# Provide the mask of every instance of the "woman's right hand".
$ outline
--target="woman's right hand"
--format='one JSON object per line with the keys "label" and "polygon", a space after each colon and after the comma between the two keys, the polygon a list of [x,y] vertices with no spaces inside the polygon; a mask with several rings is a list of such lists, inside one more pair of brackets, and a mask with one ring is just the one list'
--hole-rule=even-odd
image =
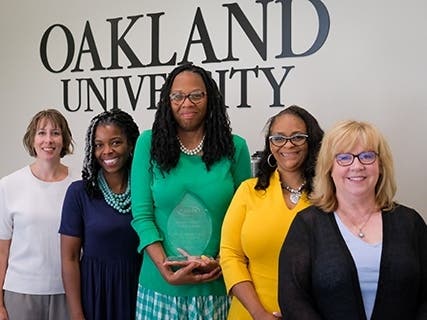
{"label": "woman's right hand", "polygon": [[[201,262],[197,260],[186,260],[184,261],[175,262],[167,261],[164,262],[164,267],[168,268],[169,272],[166,273],[165,278],[167,282],[174,285],[193,284],[203,283],[213,281],[219,278],[222,274],[221,269],[219,265],[208,272],[202,273],[200,272]],[[178,269],[174,271],[171,266],[178,267]]]}
{"label": "woman's right hand", "polygon": [[219,278],[222,274],[219,264],[203,273],[196,269],[207,265],[207,263],[202,261],[204,259],[187,259],[180,261],[170,261],[168,260],[162,245],[160,242],[154,242],[146,247],[145,249],[165,280],[169,283],[173,285],[195,284],[213,281]]}

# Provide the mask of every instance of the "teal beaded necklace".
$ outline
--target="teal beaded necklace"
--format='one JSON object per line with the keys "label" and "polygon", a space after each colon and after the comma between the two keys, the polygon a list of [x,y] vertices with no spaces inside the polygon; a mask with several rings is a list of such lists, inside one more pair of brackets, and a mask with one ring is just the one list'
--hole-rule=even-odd
{"label": "teal beaded necklace", "polygon": [[126,190],[124,193],[118,194],[114,193],[110,188],[101,170],[100,170],[97,177],[98,184],[106,202],[109,205],[120,213],[123,214],[129,213],[131,209],[130,184],[130,177],[128,178]]}

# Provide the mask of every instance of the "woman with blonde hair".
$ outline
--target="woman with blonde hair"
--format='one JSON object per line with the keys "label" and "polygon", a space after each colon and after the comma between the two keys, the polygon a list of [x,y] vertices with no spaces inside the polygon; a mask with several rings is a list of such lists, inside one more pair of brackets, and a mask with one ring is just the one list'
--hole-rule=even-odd
{"label": "woman with blonde hair", "polygon": [[391,151],[383,135],[370,123],[349,120],[336,124],[324,137],[317,161],[312,200],[313,206],[301,211],[294,220],[281,250],[279,261],[279,304],[284,318],[289,320],[324,319],[358,319],[427,319],[427,227],[421,216],[414,210],[394,201],[396,188]]}

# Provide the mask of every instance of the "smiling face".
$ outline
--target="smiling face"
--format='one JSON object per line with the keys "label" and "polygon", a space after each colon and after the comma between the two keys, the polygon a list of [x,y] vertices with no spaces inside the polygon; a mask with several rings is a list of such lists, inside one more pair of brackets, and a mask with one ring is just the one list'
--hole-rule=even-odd
{"label": "smiling face", "polygon": [[[302,171],[303,164],[307,156],[308,150],[307,142],[298,146],[293,145],[289,140],[283,146],[279,147],[276,146],[270,141],[270,149],[275,159],[276,159],[279,172],[289,172]],[[290,137],[296,134],[306,134],[307,130],[305,122],[300,118],[292,114],[284,114],[276,118],[270,129],[270,135],[282,135],[288,137]]]}
{"label": "smiling face", "polygon": [[95,157],[104,171],[105,177],[106,175],[119,172],[124,169],[129,157],[130,151],[131,151],[125,135],[121,129],[117,125],[111,124],[107,124],[103,125],[99,125],[96,129],[94,143]]}
{"label": "smiling face", "polygon": [[205,93],[201,99],[195,103],[193,102],[187,97],[182,101],[178,102],[171,99],[171,106],[174,117],[178,124],[177,131],[195,131],[203,127],[204,120],[207,110],[207,101],[206,88],[202,78],[199,74],[188,71],[183,71],[175,77],[171,89],[170,94],[180,93],[186,96],[191,93],[197,92],[201,92]]}
{"label": "smiling face", "polygon": [[57,126],[51,121],[46,119],[47,118],[42,118],[37,125],[37,128],[35,133],[33,147],[37,158],[47,160],[59,160],[61,156],[61,151],[63,147],[63,138],[62,134],[61,129]]}
{"label": "smiling face", "polygon": [[[332,167],[331,176],[336,188],[336,194],[338,199],[353,197],[363,198],[370,197],[375,197],[375,190],[380,174],[379,161],[377,158],[375,162],[368,164],[362,164],[356,157],[350,166],[340,166],[335,160]],[[355,146],[344,152],[357,155],[365,151],[373,151],[369,148],[363,147],[361,143],[357,143]]]}

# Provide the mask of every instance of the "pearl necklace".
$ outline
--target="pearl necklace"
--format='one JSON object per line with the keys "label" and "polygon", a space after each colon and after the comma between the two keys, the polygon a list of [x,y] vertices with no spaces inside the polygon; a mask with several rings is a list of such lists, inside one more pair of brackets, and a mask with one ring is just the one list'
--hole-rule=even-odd
{"label": "pearl necklace", "polygon": [[126,190],[124,193],[118,194],[114,193],[108,185],[102,172],[103,171],[99,171],[97,178],[98,184],[106,202],[110,206],[118,211],[119,213],[124,214],[129,213],[131,209],[130,184],[130,178],[128,178]]}
{"label": "pearl necklace", "polygon": [[202,138],[200,142],[195,148],[191,149],[186,148],[180,139],[178,135],[177,134],[177,139],[179,143],[180,147],[180,151],[188,155],[196,155],[200,153],[202,151],[205,137],[205,134]]}
{"label": "pearl necklace", "polygon": [[290,200],[293,204],[297,204],[302,194],[301,191],[305,185],[306,182],[305,181],[296,189],[294,189],[283,183],[281,183],[281,185],[282,189],[286,189],[290,194],[289,198]]}

